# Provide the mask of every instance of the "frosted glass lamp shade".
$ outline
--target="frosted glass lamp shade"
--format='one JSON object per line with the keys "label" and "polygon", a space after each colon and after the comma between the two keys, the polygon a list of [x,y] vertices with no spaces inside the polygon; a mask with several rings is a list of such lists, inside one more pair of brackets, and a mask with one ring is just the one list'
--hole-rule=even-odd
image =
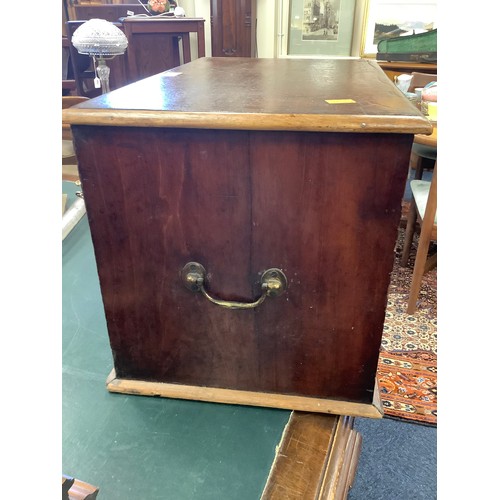
{"label": "frosted glass lamp shade", "polygon": [[72,43],[79,53],[94,56],[97,58],[110,57],[123,54],[128,46],[127,38],[121,30],[110,22],[102,19],[90,19],[77,28],[74,33],[71,40]]}

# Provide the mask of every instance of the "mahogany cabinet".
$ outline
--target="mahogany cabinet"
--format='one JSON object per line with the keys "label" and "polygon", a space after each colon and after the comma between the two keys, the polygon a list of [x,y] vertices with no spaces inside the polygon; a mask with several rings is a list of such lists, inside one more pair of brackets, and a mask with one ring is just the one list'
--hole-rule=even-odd
{"label": "mahogany cabinet", "polygon": [[256,57],[256,0],[211,0],[210,5],[212,57]]}
{"label": "mahogany cabinet", "polygon": [[382,416],[375,381],[389,282],[413,135],[433,131],[429,123],[387,78],[375,62],[367,60],[310,60],[231,58],[203,58],[111,92],[64,111],[64,120],[71,123],[115,367],[107,382],[110,391],[274,407],[348,415]]}

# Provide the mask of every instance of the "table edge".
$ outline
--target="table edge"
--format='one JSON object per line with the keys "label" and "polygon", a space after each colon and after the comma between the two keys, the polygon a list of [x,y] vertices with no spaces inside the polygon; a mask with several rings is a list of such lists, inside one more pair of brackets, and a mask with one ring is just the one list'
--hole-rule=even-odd
{"label": "table edge", "polygon": [[319,132],[336,132],[421,134],[430,135],[433,129],[432,125],[425,117],[411,116],[363,115],[291,114],[190,112],[155,110],[136,110],[67,108],[62,113],[63,123],[74,125],[109,126],[121,126],[175,128],[225,129],[234,130],[304,131]]}

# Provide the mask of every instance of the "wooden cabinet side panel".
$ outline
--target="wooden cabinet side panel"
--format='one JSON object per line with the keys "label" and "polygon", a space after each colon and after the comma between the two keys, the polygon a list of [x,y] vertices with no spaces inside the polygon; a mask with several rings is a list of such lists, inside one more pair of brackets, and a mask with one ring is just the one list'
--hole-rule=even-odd
{"label": "wooden cabinet side panel", "polygon": [[195,133],[180,130],[97,127],[75,127],[75,140],[81,177],[98,269],[110,340],[117,376],[125,378],[212,385],[226,387],[255,385],[256,347],[253,336],[253,311],[230,311],[219,308],[185,287],[180,278],[180,270],[189,261],[199,261],[208,271],[208,288],[228,300],[248,300],[253,294],[253,283],[248,281],[250,250],[250,192],[247,139],[245,132],[221,133],[216,141],[210,131]]}
{"label": "wooden cabinet side panel", "polygon": [[[279,392],[286,392],[293,388],[297,393],[368,402],[372,400],[377,362],[383,327],[388,289],[411,145],[411,137],[392,134],[350,134],[296,133],[256,133],[251,146],[253,171],[252,182],[253,264],[257,269],[270,265],[283,269],[289,281],[289,289],[283,301],[279,297],[256,317],[256,327],[258,331],[261,377]],[[272,334],[264,334],[272,328]]]}
{"label": "wooden cabinet side panel", "polygon": [[[110,340],[118,378],[331,398],[371,404],[390,273],[412,136],[353,134],[225,131],[74,126],[73,130],[80,172],[97,263]],[[285,270],[290,286],[282,297],[269,298],[255,310],[229,310],[217,306],[183,286],[179,272],[188,261],[198,261],[208,270],[207,287],[213,295],[226,300],[251,301],[260,295],[259,273],[272,266]]]}

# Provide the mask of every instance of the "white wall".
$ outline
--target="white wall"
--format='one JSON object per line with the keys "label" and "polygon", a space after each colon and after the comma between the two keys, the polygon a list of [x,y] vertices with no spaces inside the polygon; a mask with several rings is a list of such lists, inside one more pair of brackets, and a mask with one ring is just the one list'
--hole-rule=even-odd
{"label": "white wall", "polygon": [[[279,4],[290,0],[257,0],[257,33],[258,57],[277,57],[276,43],[278,35],[277,27],[278,27]],[[356,0],[351,56],[359,56],[361,49],[361,42],[365,13],[368,0]],[[288,20],[284,18],[283,22],[286,27]]]}
{"label": "white wall", "polygon": [[[205,52],[207,57],[211,56],[211,37],[210,14],[210,4],[209,0],[177,0],[178,5],[184,9],[186,13],[186,17],[196,17],[205,19],[204,27],[205,33]],[[192,59],[194,59],[198,57],[196,34],[190,34],[190,44]]]}
{"label": "white wall", "polygon": [[278,0],[257,0],[257,56],[263,58],[271,58],[276,57],[276,38],[277,34],[276,25],[276,18]]}
{"label": "white wall", "polygon": [[[257,0],[257,49],[259,57],[275,57],[274,43],[275,37],[275,8],[276,0]],[[188,17],[201,17],[205,19],[205,34],[206,56],[211,56],[211,37],[210,14],[210,0],[181,0],[177,3],[184,8]],[[197,54],[196,47],[193,48],[194,42],[192,38],[191,43],[192,55]]]}

